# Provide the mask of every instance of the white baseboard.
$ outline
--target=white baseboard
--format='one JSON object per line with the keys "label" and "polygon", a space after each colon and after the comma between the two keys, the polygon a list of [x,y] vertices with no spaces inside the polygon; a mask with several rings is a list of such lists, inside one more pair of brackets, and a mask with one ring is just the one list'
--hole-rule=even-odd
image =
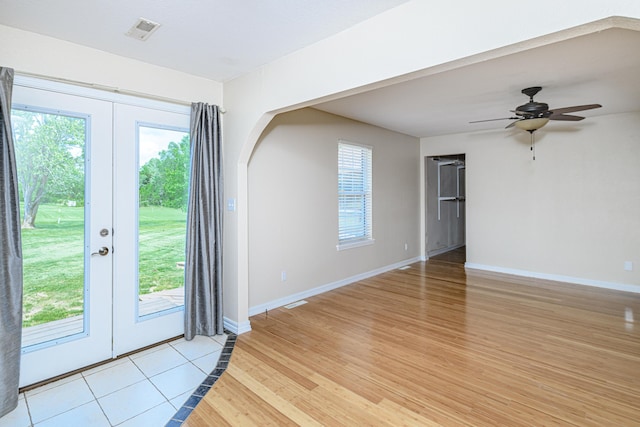
{"label": "white baseboard", "polygon": [[249,316],[251,316],[265,312],[265,310],[272,310],[297,301],[327,292],[334,289],[362,280],[423,260],[420,256],[410,259],[406,260],[347,278],[317,287],[301,292],[283,297],[266,303],[255,306],[249,308]]}
{"label": "white baseboard", "polygon": [[223,324],[225,329],[238,335],[247,332],[251,331],[251,326],[249,320],[239,323],[224,316],[224,320]]}
{"label": "white baseboard", "polygon": [[487,271],[512,275],[547,280],[568,283],[601,288],[629,292],[636,293],[640,293],[640,285],[622,284],[581,278],[536,272],[485,265],[472,263],[465,263],[465,269],[471,269]]}

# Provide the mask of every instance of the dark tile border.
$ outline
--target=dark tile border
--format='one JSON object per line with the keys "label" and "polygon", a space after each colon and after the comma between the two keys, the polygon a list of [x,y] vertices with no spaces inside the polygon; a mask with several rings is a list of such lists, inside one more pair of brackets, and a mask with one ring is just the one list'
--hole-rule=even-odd
{"label": "dark tile border", "polygon": [[212,372],[205,378],[201,384],[193,393],[165,426],[166,427],[179,427],[187,418],[202,399],[224,372],[228,365],[237,339],[237,335],[231,332],[225,330],[225,334],[227,334],[227,338],[216,366]]}

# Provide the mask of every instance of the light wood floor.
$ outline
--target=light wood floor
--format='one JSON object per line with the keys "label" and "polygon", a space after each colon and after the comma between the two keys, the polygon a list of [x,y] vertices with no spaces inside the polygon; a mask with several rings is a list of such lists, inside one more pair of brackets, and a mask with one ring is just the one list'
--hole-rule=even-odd
{"label": "light wood floor", "polygon": [[239,337],[228,369],[192,413],[184,426],[314,425],[525,426],[640,426],[640,325],[627,320],[640,318],[640,295],[584,287],[480,273],[468,276],[460,264],[432,260],[412,265],[408,270],[396,270],[308,299],[308,304],[289,310],[283,308],[250,318],[253,331]]}
{"label": "light wood floor", "polygon": [[461,247],[457,248],[441,254],[435,256],[429,257],[430,260],[437,261],[441,261],[452,262],[462,264],[464,264],[466,260],[466,245]]}

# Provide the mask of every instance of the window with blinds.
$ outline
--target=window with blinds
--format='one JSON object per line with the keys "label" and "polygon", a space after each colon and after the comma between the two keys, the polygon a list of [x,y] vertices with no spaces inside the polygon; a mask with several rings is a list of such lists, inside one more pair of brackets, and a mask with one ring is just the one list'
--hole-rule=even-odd
{"label": "window with blinds", "polygon": [[343,141],[338,142],[338,214],[339,220],[338,243],[338,250],[372,243],[372,148]]}

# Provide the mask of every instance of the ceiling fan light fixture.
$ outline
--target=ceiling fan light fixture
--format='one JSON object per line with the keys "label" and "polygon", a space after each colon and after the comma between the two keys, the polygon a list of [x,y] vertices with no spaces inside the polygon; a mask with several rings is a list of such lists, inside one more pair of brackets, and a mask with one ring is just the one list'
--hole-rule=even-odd
{"label": "ceiling fan light fixture", "polygon": [[528,119],[525,119],[515,122],[515,126],[520,129],[526,131],[533,132],[543,127],[549,122],[549,118],[532,118]]}

